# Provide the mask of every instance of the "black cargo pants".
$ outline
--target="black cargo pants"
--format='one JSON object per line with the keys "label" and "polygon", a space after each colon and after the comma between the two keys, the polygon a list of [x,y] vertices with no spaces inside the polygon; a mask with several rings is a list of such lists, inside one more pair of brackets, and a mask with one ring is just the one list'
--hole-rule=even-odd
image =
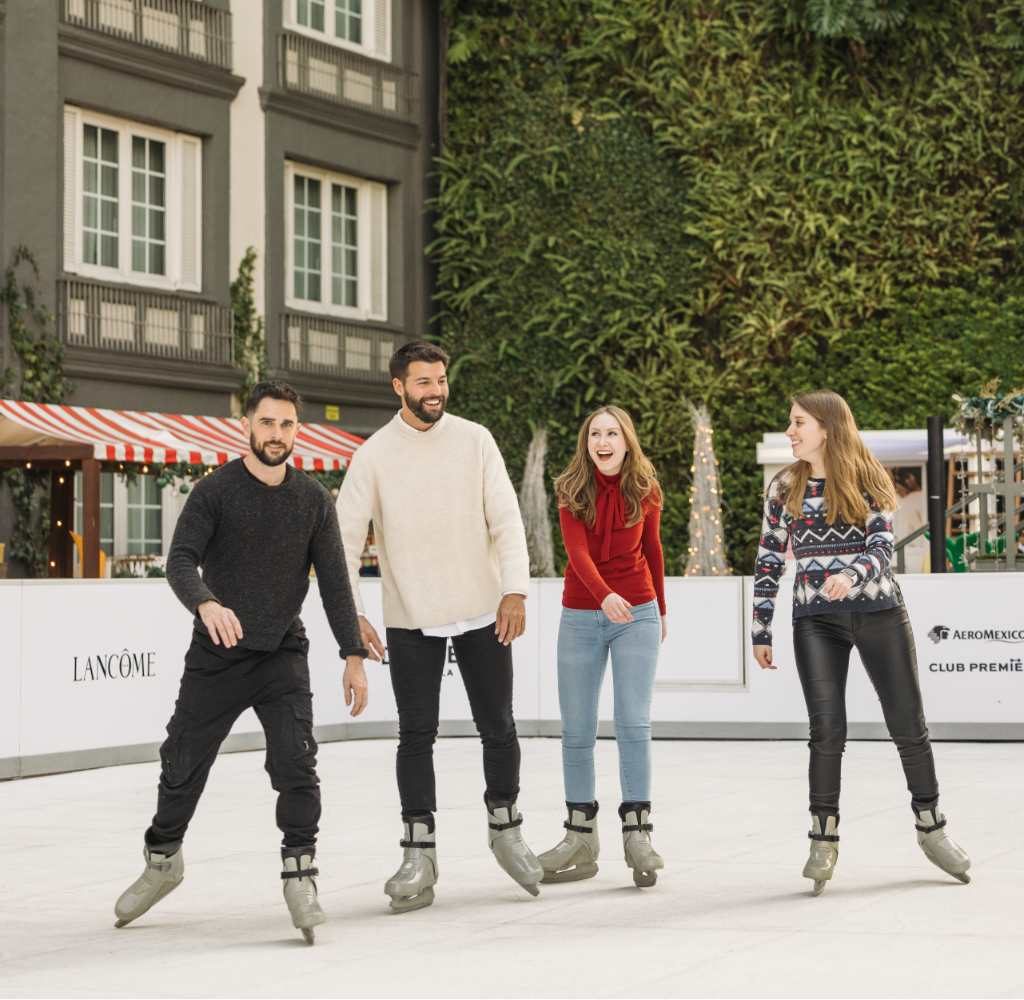
{"label": "black cargo pants", "polygon": [[308,642],[303,634],[287,634],[277,650],[269,652],[219,646],[197,631],[186,655],[179,693],[160,753],[162,766],[156,814],[145,836],[148,845],[179,846],[198,803],[219,747],[241,712],[252,706],[266,734],[266,769],[278,794],[276,816],[285,848],[315,845],[321,811],[307,654]]}

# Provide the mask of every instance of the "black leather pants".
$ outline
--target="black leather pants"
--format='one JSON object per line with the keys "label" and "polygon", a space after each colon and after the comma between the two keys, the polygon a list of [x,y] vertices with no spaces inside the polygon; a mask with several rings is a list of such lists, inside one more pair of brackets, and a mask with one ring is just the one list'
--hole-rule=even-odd
{"label": "black leather pants", "polygon": [[845,691],[851,648],[856,647],[878,696],[890,736],[898,748],[914,809],[932,808],[938,799],[938,786],[918,681],[914,640],[905,606],[876,612],[823,614],[797,619],[794,624],[795,659],[808,710],[810,726],[810,812],[819,815],[838,815],[842,758],[847,734]]}

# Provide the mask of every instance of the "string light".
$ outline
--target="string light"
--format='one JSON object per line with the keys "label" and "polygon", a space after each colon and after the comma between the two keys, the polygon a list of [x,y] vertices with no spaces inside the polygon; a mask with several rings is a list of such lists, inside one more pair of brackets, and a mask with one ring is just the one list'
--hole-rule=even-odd
{"label": "string light", "polygon": [[704,406],[692,409],[694,420],[694,454],[691,466],[689,543],[687,549],[688,558],[685,573],[690,576],[705,575],[725,575],[729,573],[724,554],[719,506],[720,500],[717,465],[713,447],[713,431]]}

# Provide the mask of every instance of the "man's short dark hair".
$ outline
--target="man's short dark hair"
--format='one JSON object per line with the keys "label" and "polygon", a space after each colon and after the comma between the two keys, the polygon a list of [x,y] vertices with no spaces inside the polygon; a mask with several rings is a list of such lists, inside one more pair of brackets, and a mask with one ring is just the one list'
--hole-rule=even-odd
{"label": "man's short dark hair", "polygon": [[256,384],[252,389],[247,399],[245,411],[247,417],[251,416],[256,410],[263,399],[269,398],[289,402],[295,406],[297,416],[301,416],[302,403],[299,394],[289,384],[278,381],[264,381]]}
{"label": "man's short dark hair", "polygon": [[447,368],[450,360],[449,355],[437,345],[426,341],[413,341],[398,348],[391,357],[389,368],[391,377],[404,382],[410,363],[417,362],[435,363],[440,362]]}

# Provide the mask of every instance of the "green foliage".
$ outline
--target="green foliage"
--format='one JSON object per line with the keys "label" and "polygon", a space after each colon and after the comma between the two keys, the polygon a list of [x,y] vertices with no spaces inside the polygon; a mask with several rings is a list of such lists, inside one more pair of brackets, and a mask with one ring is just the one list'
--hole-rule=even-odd
{"label": "green foliage", "polygon": [[238,277],[231,283],[230,290],[233,319],[234,363],[243,371],[243,383],[239,393],[243,404],[252,388],[265,377],[268,366],[263,318],[257,312],[254,284],[256,250],[249,246],[239,266]]}
{"label": "green foliage", "polygon": [[925,28],[936,18],[946,4],[939,0],[798,0],[787,5],[786,16],[788,26],[801,28],[825,39],[851,39],[859,41],[899,29]]}
{"label": "green foliage", "polygon": [[863,427],[921,426],[929,412],[948,412],[953,391],[968,391],[1024,358],[1016,300],[1006,289],[1024,275],[1024,103],[1011,82],[1018,72],[1023,3],[993,0],[967,5],[925,0],[859,3],[705,0],[544,0],[522,6],[494,0],[450,1],[448,143],[439,164],[437,239],[430,249],[438,268],[440,336],[453,353],[453,408],[492,427],[517,475],[534,423],[549,425],[551,474],[569,457],[582,413],[605,401],[630,409],[666,486],[665,540],[670,560],[685,551],[691,436],[684,398],[709,404],[722,472],[728,558],[737,569],[749,565],[762,485],[754,451],[761,434],[784,426],[790,393],[822,384],[847,394]]}
{"label": "green foliage", "polygon": [[[40,301],[38,288],[39,272],[35,258],[27,247],[20,245],[14,251],[0,290],[0,303],[6,310],[8,336],[18,362],[18,370],[0,372],[0,395],[15,394],[27,402],[62,403],[70,387],[63,373],[63,347],[53,328],[53,317]],[[10,494],[15,513],[15,520],[8,552],[9,558],[21,563],[30,577],[48,576],[48,550],[50,527],[50,473],[42,470],[14,469],[0,474]],[[28,280],[19,280],[19,271],[28,268]]]}

